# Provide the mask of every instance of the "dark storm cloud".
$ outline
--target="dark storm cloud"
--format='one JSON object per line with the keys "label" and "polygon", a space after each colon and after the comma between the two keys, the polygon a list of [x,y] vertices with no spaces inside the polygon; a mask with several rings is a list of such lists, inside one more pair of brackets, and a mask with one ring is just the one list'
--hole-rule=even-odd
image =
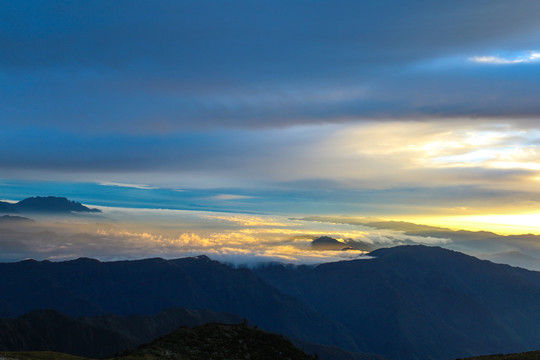
{"label": "dark storm cloud", "polygon": [[342,122],[362,118],[390,118],[466,116],[536,116],[540,110],[533,94],[538,91],[539,76],[537,64],[507,65],[471,64],[468,58],[535,49],[540,28],[537,18],[540,5],[537,1],[361,1],[234,1],[230,2],[136,1],[33,1],[0,3],[0,81],[1,126],[40,126],[73,131],[113,132],[166,132],[218,126],[251,127],[283,126],[302,123]]}
{"label": "dark storm cloud", "polygon": [[0,133],[0,169],[34,170],[56,172],[115,172],[158,171],[162,173],[173,172],[201,172],[212,177],[221,174],[236,173],[238,177],[262,176],[260,172],[272,172],[279,169],[279,163],[300,146],[307,146],[313,137],[317,141],[320,137],[319,132],[297,136],[295,131],[284,132],[274,131],[259,132],[255,131],[238,131],[220,130],[201,132],[187,132],[170,135],[161,134],[113,135],[87,135],[74,132],[60,132],[43,128],[33,129],[6,129]]}
{"label": "dark storm cloud", "polygon": [[[373,63],[400,63],[404,60],[416,59],[452,53],[457,49],[484,50],[493,44],[517,47],[507,39],[538,30],[536,11],[540,10],[540,5],[534,1],[518,1],[510,4],[506,1],[412,1],[405,3],[398,1],[359,2],[355,1],[256,1],[213,2],[162,1],[153,3],[142,1],[97,1],[91,2],[29,1],[22,3],[4,2],[2,14],[4,48],[11,51],[1,61],[6,65],[21,67],[100,64],[109,67],[139,65],[146,61],[173,69],[177,73],[200,77],[205,75],[193,71],[199,69],[220,73],[224,69],[233,69],[242,73],[258,72],[268,66],[268,70],[308,70],[318,66],[327,69],[329,65],[362,62],[364,66]],[[534,39],[520,38],[518,45],[535,45]],[[380,55],[394,55],[384,60]],[[249,63],[253,68],[244,68]]]}

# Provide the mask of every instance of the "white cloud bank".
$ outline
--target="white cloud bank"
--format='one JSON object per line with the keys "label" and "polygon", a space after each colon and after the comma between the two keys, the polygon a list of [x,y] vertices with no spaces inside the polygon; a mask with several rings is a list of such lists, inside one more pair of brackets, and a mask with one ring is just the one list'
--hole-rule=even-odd
{"label": "white cloud bank", "polygon": [[330,236],[342,241],[356,241],[372,248],[385,247],[406,244],[423,244],[438,245],[448,243],[447,239],[405,235],[400,232],[388,230],[377,230],[363,226],[346,224],[334,224],[290,219],[283,216],[252,215],[173,210],[141,210],[103,207],[103,218],[46,219],[41,220],[31,226],[26,225],[6,224],[0,232],[0,261],[15,261],[27,258],[59,260],[81,257],[89,257],[105,260],[130,259],[153,257],[174,258],[204,254],[216,260],[240,264],[274,261],[309,264],[360,258],[365,258],[365,251],[356,250],[340,251],[316,251],[311,248],[311,241],[320,236]]}

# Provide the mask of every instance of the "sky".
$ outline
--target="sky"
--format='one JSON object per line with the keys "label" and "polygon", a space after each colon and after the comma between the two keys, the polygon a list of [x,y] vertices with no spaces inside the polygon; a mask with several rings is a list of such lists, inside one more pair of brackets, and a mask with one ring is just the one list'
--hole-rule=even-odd
{"label": "sky", "polygon": [[539,2],[534,0],[420,1],[302,1],[30,1],[0,1],[0,198],[15,200],[37,195],[65,196],[95,206],[149,209],[154,208],[284,216],[335,215],[387,218],[448,227],[494,231],[505,234],[540,233],[540,120],[540,41]]}

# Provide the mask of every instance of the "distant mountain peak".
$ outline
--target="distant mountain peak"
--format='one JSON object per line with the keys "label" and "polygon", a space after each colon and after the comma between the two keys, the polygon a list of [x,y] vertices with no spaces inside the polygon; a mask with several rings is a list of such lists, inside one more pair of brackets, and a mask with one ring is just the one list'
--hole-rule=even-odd
{"label": "distant mountain peak", "polygon": [[7,213],[100,213],[101,211],[97,209],[92,209],[87,207],[76,201],[71,201],[65,197],[45,196],[46,197],[38,196],[24,199],[15,204],[4,202],[0,202],[0,212]]}
{"label": "distant mountain peak", "polygon": [[322,236],[315,239],[311,242],[311,248],[314,250],[348,250],[352,248],[346,244],[333,238],[326,236]]}
{"label": "distant mountain peak", "polygon": [[80,263],[100,263],[102,262],[98,260],[93,258],[85,257],[80,257],[74,260],[70,260],[72,261]]}

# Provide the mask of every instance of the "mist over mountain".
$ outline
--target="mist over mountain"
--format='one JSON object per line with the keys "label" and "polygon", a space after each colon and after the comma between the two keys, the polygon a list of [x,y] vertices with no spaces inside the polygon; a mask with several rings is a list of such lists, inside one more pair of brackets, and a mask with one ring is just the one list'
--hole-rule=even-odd
{"label": "mist over mountain", "polygon": [[9,224],[16,225],[34,223],[35,221],[31,219],[28,218],[15,215],[2,215],[4,216],[0,216],[0,224]]}
{"label": "mist over mountain", "polygon": [[59,197],[51,196],[43,197],[37,196],[39,197],[30,197],[15,203],[0,202],[0,213],[59,213],[63,214],[72,213],[100,213],[101,211],[97,209],[91,209],[78,202],[69,200],[64,197]]}
{"label": "mist over mountain", "polygon": [[492,261],[496,263],[507,264],[533,270],[540,271],[540,258],[522,252],[520,251],[514,250],[500,253],[480,255],[479,257]]}
{"label": "mist over mountain", "polygon": [[[499,263],[526,268],[530,270],[540,271],[540,235],[533,234],[503,235],[488,231],[455,230],[448,228],[419,224],[402,221],[386,221],[344,216],[309,216],[301,219],[309,221],[344,224],[366,227],[383,231],[389,230],[401,233],[404,237],[439,240],[445,240],[444,244],[431,243],[434,245],[439,245],[449,249],[469,254],[479,258]],[[394,245],[414,245],[405,239]],[[346,245],[353,246],[356,241],[348,241]],[[368,250],[371,251],[382,246],[377,246]]]}
{"label": "mist over mountain", "polygon": [[349,239],[345,239],[344,241],[340,241],[331,237],[327,236],[322,236],[313,240],[310,245],[312,250],[323,251],[329,250],[334,251],[361,250],[359,251],[371,251],[376,248],[371,244],[357,240]]}

